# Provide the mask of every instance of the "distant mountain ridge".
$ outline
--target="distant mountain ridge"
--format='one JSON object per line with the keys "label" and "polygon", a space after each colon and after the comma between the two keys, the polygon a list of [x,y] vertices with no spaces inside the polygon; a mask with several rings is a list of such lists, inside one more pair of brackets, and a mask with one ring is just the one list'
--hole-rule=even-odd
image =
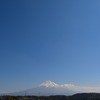
{"label": "distant mountain ridge", "polygon": [[58,95],[72,95],[78,93],[85,93],[96,92],[96,93],[100,92],[100,88],[96,87],[84,87],[78,86],[71,84],[65,84],[61,85],[51,81],[48,81],[44,82],[41,84],[37,86],[30,89],[25,90],[23,91],[11,93],[6,94],[9,95],[19,96],[17,95],[21,96],[30,95],[30,96],[34,95],[39,96],[43,96]]}

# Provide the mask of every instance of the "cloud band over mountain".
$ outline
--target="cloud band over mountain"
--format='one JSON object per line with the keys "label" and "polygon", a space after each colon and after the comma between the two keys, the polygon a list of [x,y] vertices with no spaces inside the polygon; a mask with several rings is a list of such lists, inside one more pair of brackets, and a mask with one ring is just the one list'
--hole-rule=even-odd
{"label": "cloud band over mountain", "polygon": [[96,87],[84,86],[79,86],[72,84],[57,84],[53,82],[49,81],[47,81],[43,83],[39,86],[49,87],[62,88],[63,89],[70,90],[78,92],[100,92],[100,87]]}

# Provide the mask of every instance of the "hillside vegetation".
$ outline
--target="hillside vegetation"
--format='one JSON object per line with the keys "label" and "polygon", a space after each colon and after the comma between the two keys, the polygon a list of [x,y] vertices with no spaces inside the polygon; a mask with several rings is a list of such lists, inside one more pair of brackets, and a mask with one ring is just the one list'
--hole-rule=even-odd
{"label": "hillside vegetation", "polygon": [[2,96],[1,95],[0,100],[100,100],[100,93],[79,93],[81,94],[77,94],[70,96],[58,95],[52,96]]}

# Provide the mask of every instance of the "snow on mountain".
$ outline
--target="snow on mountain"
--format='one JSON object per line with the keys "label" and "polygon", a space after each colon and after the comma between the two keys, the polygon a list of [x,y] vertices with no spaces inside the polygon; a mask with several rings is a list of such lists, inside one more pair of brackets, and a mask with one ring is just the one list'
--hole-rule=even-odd
{"label": "snow on mountain", "polygon": [[64,85],[57,84],[53,82],[49,81],[47,81],[43,83],[36,87],[29,89],[19,92],[10,93],[7,95],[18,95],[22,96],[27,95],[34,95],[39,96],[39,95],[43,96],[56,95],[72,95],[76,93],[80,93],[85,92],[87,93],[92,92],[100,92],[100,88],[96,87],[88,87],[78,86],[71,84],[62,84]]}
{"label": "snow on mountain", "polygon": [[34,87],[33,88],[18,92],[10,93],[7,95],[16,95],[14,96],[19,95],[19,96],[30,95],[34,95],[38,96],[39,95],[43,96],[56,95],[70,95],[76,93],[71,90],[63,87],[65,86],[61,85],[55,83],[51,81],[47,81],[43,83],[38,86]]}
{"label": "snow on mountain", "polygon": [[59,85],[55,83],[50,81],[47,81],[39,85],[41,88],[41,86],[46,87],[58,87]]}

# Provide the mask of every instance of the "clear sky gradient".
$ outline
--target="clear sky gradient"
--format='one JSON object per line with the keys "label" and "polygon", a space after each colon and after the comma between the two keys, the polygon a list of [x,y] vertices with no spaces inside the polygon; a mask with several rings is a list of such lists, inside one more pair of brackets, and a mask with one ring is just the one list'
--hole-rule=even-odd
{"label": "clear sky gradient", "polygon": [[70,83],[78,85],[96,86],[100,86],[100,0],[0,0],[0,93],[5,92],[9,92],[23,90],[34,86],[39,84],[44,81],[49,80],[56,82],[60,84],[66,83]]}

